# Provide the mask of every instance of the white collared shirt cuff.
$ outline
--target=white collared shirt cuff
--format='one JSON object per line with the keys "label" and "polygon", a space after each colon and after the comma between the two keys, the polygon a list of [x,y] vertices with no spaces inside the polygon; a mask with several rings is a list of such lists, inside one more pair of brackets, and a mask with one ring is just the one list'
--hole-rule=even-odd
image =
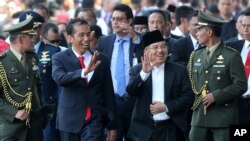
{"label": "white collared shirt cuff", "polygon": [[145,81],[147,80],[150,74],[151,73],[146,73],[142,71],[141,70],[140,75],[142,80]]}
{"label": "white collared shirt cuff", "polygon": [[82,69],[81,76],[81,78],[85,78],[84,79],[88,78],[88,73],[86,76],[84,73],[85,69]]}

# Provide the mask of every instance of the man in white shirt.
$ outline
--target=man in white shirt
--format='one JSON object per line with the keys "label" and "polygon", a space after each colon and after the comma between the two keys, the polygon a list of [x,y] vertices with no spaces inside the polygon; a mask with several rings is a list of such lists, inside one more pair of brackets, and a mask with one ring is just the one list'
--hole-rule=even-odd
{"label": "man in white shirt", "polygon": [[168,62],[166,62],[168,51],[166,44],[159,30],[146,33],[143,37],[144,45],[144,56],[142,60],[142,63],[135,66],[130,69],[130,78],[127,90],[128,94],[137,98],[128,135],[132,140],[143,141],[178,141],[187,139],[187,113],[191,106],[193,99],[191,87],[185,67]]}

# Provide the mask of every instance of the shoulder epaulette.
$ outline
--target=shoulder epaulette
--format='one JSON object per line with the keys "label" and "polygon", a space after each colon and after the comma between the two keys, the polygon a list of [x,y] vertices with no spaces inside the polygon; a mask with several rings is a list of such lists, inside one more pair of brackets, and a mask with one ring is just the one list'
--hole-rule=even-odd
{"label": "shoulder epaulette", "polygon": [[3,52],[1,53],[0,54],[0,59],[4,58],[6,55],[6,54],[7,53]]}
{"label": "shoulder epaulette", "polygon": [[227,48],[233,51],[237,52],[237,50],[229,46],[224,46]]}

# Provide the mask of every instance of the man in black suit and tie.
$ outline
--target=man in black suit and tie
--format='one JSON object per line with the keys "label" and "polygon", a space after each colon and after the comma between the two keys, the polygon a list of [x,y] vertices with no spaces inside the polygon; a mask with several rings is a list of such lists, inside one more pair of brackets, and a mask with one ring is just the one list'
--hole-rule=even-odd
{"label": "man in black suit and tie", "polygon": [[127,90],[128,94],[137,98],[133,113],[128,136],[134,141],[182,141],[187,140],[188,136],[187,123],[187,113],[191,106],[194,98],[188,78],[187,72],[185,67],[166,61],[168,52],[168,48],[166,48],[166,44],[159,30],[157,30],[146,33],[143,37],[145,47],[144,52],[144,56],[142,60],[142,63],[135,66],[130,69],[130,78]]}
{"label": "man in black suit and tie", "polygon": [[246,75],[248,82],[248,88],[246,92],[238,99],[238,104],[239,122],[241,124],[250,124],[250,113],[249,115],[250,109],[250,81],[249,77],[250,69],[249,71],[250,65],[250,25],[250,12],[248,11],[243,14],[242,21],[243,36],[245,40],[241,40],[229,42],[226,44],[236,49],[241,55],[243,63],[244,63]]}
{"label": "man in black suit and tie", "polygon": [[63,141],[99,141],[103,140],[104,127],[107,126],[108,132],[108,141],[115,141],[115,135],[115,104],[114,93],[108,59],[103,54],[96,52],[92,53],[89,48],[90,36],[90,29],[86,20],[76,18],[69,22],[66,29],[69,39],[72,44],[72,48],[70,48],[65,51],[55,54],[52,58],[52,76],[56,83],[58,83],[62,88],[59,99],[57,118],[57,127],[60,131],[61,139]]}
{"label": "man in black suit and tie", "polygon": [[186,66],[187,66],[191,52],[199,48],[200,46],[197,40],[196,33],[195,25],[196,26],[198,22],[198,11],[195,11],[188,16],[189,29],[190,35],[181,39],[177,40],[173,48],[172,49],[170,61]]}
{"label": "man in black suit and tie", "polygon": [[111,19],[112,23],[112,28],[115,33],[107,36],[101,37],[98,43],[97,48],[98,51],[102,52],[108,56],[112,77],[114,89],[116,100],[118,114],[117,135],[116,141],[123,141],[123,137],[127,141],[126,137],[130,122],[131,118],[132,111],[134,107],[134,99],[129,97],[126,91],[126,86],[129,80],[129,68],[134,65],[138,63],[141,59],[143,51],[140,47],[140,40],[136,33],[133,30],[131,25],[133,20],[133,14],[131,9],[128,5],[120,4],[115,7],[113,11]]}

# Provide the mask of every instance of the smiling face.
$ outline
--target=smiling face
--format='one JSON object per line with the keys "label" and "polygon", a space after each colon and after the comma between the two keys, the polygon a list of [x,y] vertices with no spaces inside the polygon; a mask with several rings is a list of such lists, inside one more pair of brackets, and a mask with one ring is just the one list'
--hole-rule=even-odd
{"label": "smiling face", "polygon": [[145,49],[145,50],[147,53],[151,62],[155,62],[155,65],[158,67],[163,64],[164,64],[167,58],[168,53],[168,49],[167,49],[165,41],[160,41],[162,42],[151,43],[153,44],[149,45],[150,46]]}
{"label": "smiling face", "polygon": [[80,24],[76,23],[75,25],[74,23],[73,30],[73,34],[71,35],[69,35],[69,39],[72,44],[72,46],[76,52],[80,55],[84,54],[89,48],[90,36],[90,29],[88,25],[86,24]]}

